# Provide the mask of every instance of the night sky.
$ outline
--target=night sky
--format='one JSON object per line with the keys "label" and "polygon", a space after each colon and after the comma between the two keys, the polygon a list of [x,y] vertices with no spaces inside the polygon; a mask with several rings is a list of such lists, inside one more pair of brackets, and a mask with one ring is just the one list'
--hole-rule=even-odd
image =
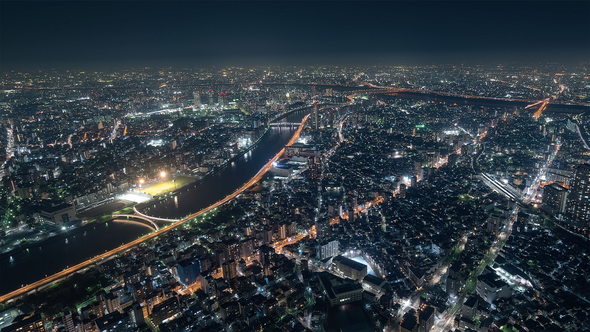
{"label": "night sky", "polygon": [[272,64],[439,64],[519,62],[534,63],[551,61],[565,64],[590,60],[590,1],[564,2],[529,1],[525,2],[498,1],[454,2],[246,2],[116,2],[112,1],[48,2],[14,2],[2,0],[0,4],[0,70],[64,68],[88,69],[148,66],[184,66]]}

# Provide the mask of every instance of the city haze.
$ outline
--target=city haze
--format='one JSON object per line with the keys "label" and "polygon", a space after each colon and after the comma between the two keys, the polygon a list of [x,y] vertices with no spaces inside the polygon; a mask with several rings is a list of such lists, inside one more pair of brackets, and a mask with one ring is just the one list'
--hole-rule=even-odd
{"label": "city haze", "polygon": [[258,65],[362,64],[376,63],[394,65],[411,64],[527,62],[532,63],[549,61],[563,63],[586,61],[590,54],[589,3],[585,1],[497,2],[488,1],[344,2],[224,2],[67,2],[24,2],[4,1],[0,4],[1,70],[62,68],[67,69],[106,69],[148,66]]}

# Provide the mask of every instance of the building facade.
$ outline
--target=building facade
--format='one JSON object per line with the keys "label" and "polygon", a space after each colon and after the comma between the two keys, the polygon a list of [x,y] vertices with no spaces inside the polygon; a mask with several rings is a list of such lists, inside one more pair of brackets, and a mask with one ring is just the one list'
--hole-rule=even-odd
{"label": "building facade", "polygon": [[588,235],[588,231],[590,224],[590,164],[584,164],[578,166],[573,180],[569,190],[565,215],[568,226],[574,229],[576,231]]}
{"label": "building facade", "polygon": [[548,210],[554,214],[564,213],[565,211],[567,201],[568,193],[567,189],[555,183],[553,183],[544,187],[543,198],[543,205],[548,208]]}

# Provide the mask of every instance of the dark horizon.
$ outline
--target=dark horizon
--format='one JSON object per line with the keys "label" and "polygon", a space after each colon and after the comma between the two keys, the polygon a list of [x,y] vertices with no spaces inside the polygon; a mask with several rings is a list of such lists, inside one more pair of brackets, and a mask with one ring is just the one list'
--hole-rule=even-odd
{"label": "dark horizon", "polygon": [[243,2],[25,2],[1,1],[0,6],[0,70],[80,69],[84,70],[135,67],[178,67],[274,65],[370,65],[374,64],[391,65],[531,63],[554,62],[565,65],[587,62],[590,56],[590,1],[558,2],[442,2]]}

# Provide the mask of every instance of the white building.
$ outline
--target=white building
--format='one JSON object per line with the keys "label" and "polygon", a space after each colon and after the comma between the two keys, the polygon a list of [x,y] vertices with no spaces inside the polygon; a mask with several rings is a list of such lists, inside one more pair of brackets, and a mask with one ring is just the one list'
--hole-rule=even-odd
{"label": "white building", "polygon": [[495,299],[500,298],[506,298],[512,296],[512,290],[506,282],[502,281],[500,277],[494,272],[478,276],[476,291],[478,295],[482,297],[486,301],[491,304]]}

